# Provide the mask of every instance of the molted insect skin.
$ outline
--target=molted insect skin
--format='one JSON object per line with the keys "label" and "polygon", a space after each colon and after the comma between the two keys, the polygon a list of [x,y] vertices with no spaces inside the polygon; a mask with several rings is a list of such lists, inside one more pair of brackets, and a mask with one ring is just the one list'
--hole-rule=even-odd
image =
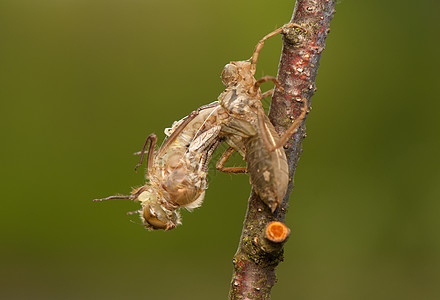
{"label": "molted insect skin", "polygon": [[287,159],[284,151],[281,147],[270,152],[267,148],[261,136],[264,130],[274,144],[279,141],[279,137],[266,115],[264,115],[263,127],[258,125],[258,118],[251,123],[247,121],[239,119],[231,119],[228,123],[223,125],[223,131],[235,137],[241,137],[241,139],[235,141],[235,144],[230,143],[230,139],[225,139],[226,142],[244,157],[247,162],[247,170],[249,174],[251,183],[263,202],[267,204],[273,212],[280,204],[287,190],[289,180]]}
{"label": "molted insect skin", "polygon": [[[250,175],[250,180],[253,185],[256,192],[260,197],[270,208],[272,212],[281,204],[282,200],[286,193],[288,185],[289,179],[287,158],[283,149],[279,148],[273,151],[268,151],[259,135],[254,135],[249,138],[244,140],[246,151],[246,159],[248,162],[248,171]],[[267,130],[274,141],[278,141],[278,135],[266,116],[265,128],[259,128],[259,130]]]}
{"label": "molted insect skin", "polygon": [[[239,152],[240,145],[245,147],[245,159],[247,162],[247,169],[250,177],[250,181],[253,185],[256,192],[260,197],[270,208],[273,212],[279,206],[287,190],[288,180],[288,166],[286,156],[283,149],[276,149],[273,151],[268,151],[260,134],[264,130],[271,139],[276,143],[279,137],[270,121],[264,114],[264,110],[261,103],[261,93],[260,89],[254,89],[256,81],[253,75],[253,70],[250,62],[232,62],[225,66],[222,75],[222,80],[226,87],[225,91],[219,95],[219,102],[230,114],[230,119],[228,123],[224,125],[223,131],[235,135],[243,137],[242,144],[229,145]],[[264,129],[259,124],[258,119],[261,111],[265,117],[264,122]]]}
{"label": "molted insect skin", "polygon": [[244,61],[239,61],[235,62],[231,62],[225,66],[222,72],[222,81],[226,88],[225,91],[220,94],[218,98],[220,105],[226,109],[233,116],[251,121],[256,118],[255,108],[259,108],[263,109],[260,99],[261,99],[261,92],[259,89],[255,90],[252,89],[256,82],[252,72],[252,66],[250,62]]}
{"label": "molted insect skin", "polygon": [[230,115],[229,123],[223,125],[222,131],[231,135],[241,137],[237,140],[225,139],[231,147],[243,156],[243,148],[245,153],[244,157],[247,162],[247,170],[250,176],[250,180],[256,192],[260,197],[270,208],[274,212],[281,202],[287,190],[288,182],[288,166],[286,156],[283,148],[276,148],[280,139],[273,126],[265,114],[261,101],[262,95],[259,87],[263,82],[272,81],[281,89],[278,81],[275,77],[266,76],[257,81],[254,76],[259,53],[266,39],[282,32],[285,27],[300,26],[293,24],[288,24],[265,36],[257,45],[250,61],[233,61],[226,65],[222,71],[221,77],[226,89],[218,97],[219,103]]}

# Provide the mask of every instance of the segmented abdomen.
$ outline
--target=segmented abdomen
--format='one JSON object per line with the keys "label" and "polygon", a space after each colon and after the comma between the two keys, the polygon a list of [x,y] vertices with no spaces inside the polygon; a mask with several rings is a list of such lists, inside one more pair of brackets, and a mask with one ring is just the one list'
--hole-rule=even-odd
{"label": "segmented abdomen", "polygon": [[[280,205],[282,200],[286,193],[289,179],[287,159],[284,150],[280,148],[273,151],[269,152],[262,139],[260,134],[245,139],[246,156],[246,160],[248,164],[248,171],[250,176],[250,180],[253,185],[256,192],[260,197],[271,209],[273,211]],[[278,141],[278,135],[273,126],[268,120],[264,123],[266,127],[258,130],[267,130],[274,141]]]}
{"label": "segmented abdomen", "polygon": [[[216,125],[227,116],[223,108],[218,105],[200,111],[184,128],[171,143],[167,143],[162,156],[156,156],[155,161],[156,171],[153,176],[160,193],[163,204],[167,209],[175,209],[180,207],[195,208],[201,204],[207,184],[206,179],[207,171],[207,167],[213,151],[216,149],[220,142],[218,135],[220,131],[220,126]],[[167,135],[172,135],[182,123],[185,118],[173,124],[173,128],[165,131]]]}

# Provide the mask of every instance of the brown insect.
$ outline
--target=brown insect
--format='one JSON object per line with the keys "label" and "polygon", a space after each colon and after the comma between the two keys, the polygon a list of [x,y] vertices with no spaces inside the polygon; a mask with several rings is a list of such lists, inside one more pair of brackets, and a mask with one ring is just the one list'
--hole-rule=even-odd
{"label": "brown insect", "polygon": [[221,132],[221,125],[228,117],[223,108],[219,106],[218,101],[199,108],[183,119],[174,123],[171,129],[165,130],[168,137],[157,151],[154,150],[157,139],[155,134],[151,134],[145,141],[142,151],[136,154],[142,154],[137,169],[141,164],[149,142],[147,165],[147,180],[146,184],[132,191],[131,195],[118,195],[100,199],[93,200],[100,201],[112,199],[128,199],[141,202],[142,209],[138,211],[145,227],[149,229],[160,229],[169,230],[181,223],[178,211],[181,208],[193,209],[201,205],[207,186],[206,178],[208,165],[214,150],[218,147],[222,140],[219,136]]}
{"label": "brown insect", "polygon": [[247,171],[250,176],[250,180],[256,192],[260,197],[270,208],[273,212],[280,204],[287,191],[288,180],[288,168],[286,156],[282,147],[297,129],[307,113],[307,102],[305,100],[301,115],[291,125],[282,137],[277,134],[274,127],[265,114],[262,104],[261,99],[271,94],[272,90],[262,94],[260,88],[261,84],[271,80],[280,90],[284,91],[277,79],[271,76],[265,76],[257,80],[254,78],[258,56],[266,40],[290,27],[297,27],[305,31],[301,26],[294,24],[288,24],[267,35],[259,41],[250,60],[246,61],[232,61],[224,67],[221,76],[223,83],[226,87],[225,91],[220,94],[218,98],[220,105],[229,113],[229,121],[222,126],[222,132],[241,137],[241,144],[232,145],[224,154],[217,165],[218,170],[234,173],[245,172],[246,168],[234,168],[224,169],[224,164],[234,151],[243,152],[242,148],[246,149],[244,158],[247,162]]}
{"label": "brown insect", "polygon": [[[136,168],[140,167],[149,142],[148,152],[146,184],[132,191],[131,195],[117,195],[95,200],[100,201],[112,199],[128,199],[141,202],[142,208],[138,211],[145,227],[149,229],[160,229],[169,230],[181,223],[178,211],[181,208],[193,209],[201,205],[207,186],[206,176],[209,162],[215,149],[224,141],[230,146],[217,163],[217,169],[231,173],[249,172],[251,182],[262,200],[274,211],[280,204],[287,190],[288,178],[288,169],[286,157],[282,147],[296,130],[308,110],[306,101],[302,113],[280,139],[273,126],[265,114],[260,100],[270,95],[271,91],[261,94],[260,85],[267,81],[273,81],[278,88],[284,91],[277,79],[268,75],[258,80],[254,78],[257,60],[265,40],[279,33],[286,28],[299,25],[288,24],[264,37],[257,45],[250,61],[238,61],[227,64],[222,71],[222,80],[227,89],[218,97],[219,101],[200,107],[165,131],[168,137],[156,152],[155,147],[157,139],[155,133],[148,136],[141,152],[137,153],[141,155],[140,161]],[[246,159],[248,167],[224,167],[225,162],[235,150]]]}

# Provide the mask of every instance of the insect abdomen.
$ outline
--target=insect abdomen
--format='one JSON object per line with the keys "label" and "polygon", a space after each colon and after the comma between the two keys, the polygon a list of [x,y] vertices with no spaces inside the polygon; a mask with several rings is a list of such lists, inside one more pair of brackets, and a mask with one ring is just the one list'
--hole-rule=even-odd
{"label": "insect abdomen", "polygon": [[[273,211],[279,206],[287,190],[288,180],[288,166],[286,156],[283,149],[276,149],[275,151],[269,152],[265,146],[263,141],[259,135],[255,135],[245,140],[246,154],[246,160],[248,164],[248,171],[250,176],[250,180],[253,185],[256,192],[260,197],[271,209]],[[274,129],[270,124],[269,132],[273,135],[274,138],[278,139],[278,136]]]}

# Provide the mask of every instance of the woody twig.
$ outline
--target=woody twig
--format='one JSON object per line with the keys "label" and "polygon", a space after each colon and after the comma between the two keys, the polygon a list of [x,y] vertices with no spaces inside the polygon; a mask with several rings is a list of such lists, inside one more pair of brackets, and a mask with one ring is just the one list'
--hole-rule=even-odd
{"label": "woody twig", "polygon": [[[285,149],[288,160],[290,181],[288,189],[280,207],[273,213],[258,197],[253,190],[250,197],[239,246],[233,260],[234,267],[229,299],[269,299],[271,290],[276,280],[275,269],[283,259],[283,247],[289,236],[290,231],[284,223],[289,204],[289,198],[294,186],[293,178],[302,150],[302,143],[305,137],[305,118],[299,129],[288,142]],[[305,31],[297,27],[292,27],[283,32],[284,38],[282,53],[277,77],[288,93],[275,89],[273,96],[269,113],[269,117],[280,135],[284,133],[291,123],[301,115],[302,103],[306,100],[309,106],[315,90],[315,80],[321,56],[329,30],[331,21],[335,12],[334,8],[336,0],[297,0],[295,6],[291,23],[297,24],[306,29]]]}

